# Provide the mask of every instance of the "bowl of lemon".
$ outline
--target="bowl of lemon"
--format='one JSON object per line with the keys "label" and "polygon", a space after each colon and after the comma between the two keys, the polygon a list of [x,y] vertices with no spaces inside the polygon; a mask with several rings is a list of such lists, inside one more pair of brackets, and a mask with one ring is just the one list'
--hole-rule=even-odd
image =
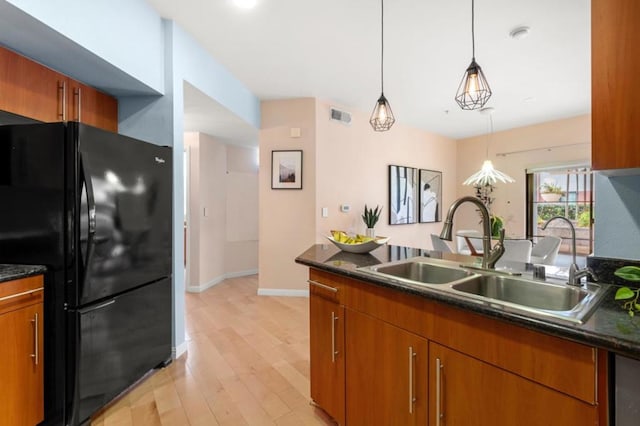
{"label": "bowl of lemon", "polygon": [[325,237],[343,251],[353,253],[367,253],[387,243],[389,239],[388,237],[368,237],[363,235],[357,234],[354,236],[349,236],[345,231],[331,231],[332,236],[327,236]]}

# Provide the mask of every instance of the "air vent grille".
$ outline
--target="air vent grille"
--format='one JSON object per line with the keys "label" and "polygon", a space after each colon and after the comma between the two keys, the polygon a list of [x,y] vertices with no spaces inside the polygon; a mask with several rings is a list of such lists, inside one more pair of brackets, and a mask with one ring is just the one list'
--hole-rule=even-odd
{"label": "air vent grille", "polygon": [[331,120],[338,121],[342,123],[343,124],[347,125],[351,124],[352,119],[351,114],[351,113],[344,111],[342,111],[332,107],[331,109],[330,107],[330,116]]}

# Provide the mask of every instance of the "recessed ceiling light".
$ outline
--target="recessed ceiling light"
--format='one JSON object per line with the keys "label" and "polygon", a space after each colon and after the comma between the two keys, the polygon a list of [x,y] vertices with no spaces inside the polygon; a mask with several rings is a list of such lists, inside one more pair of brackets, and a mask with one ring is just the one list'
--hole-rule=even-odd
{"label": "recessed ceiling light", "polygon": [[513,29],[509,34],[511,38],[516,39],[522,39],[528,36],[530,32],[530,27],[526,26],[521,26]]}
{"label": "recessed ceiling light", "polygon": [[232,0],[232,3],[238,7],[244,9],[251,9],[255,7],[257,3],[257,0]]}

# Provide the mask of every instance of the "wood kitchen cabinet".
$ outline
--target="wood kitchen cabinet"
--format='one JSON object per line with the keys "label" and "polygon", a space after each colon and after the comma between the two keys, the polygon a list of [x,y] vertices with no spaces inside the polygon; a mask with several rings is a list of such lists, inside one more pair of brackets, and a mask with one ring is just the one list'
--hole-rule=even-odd
{"label": "wood kitchen cabinet", "polygon": [[64,113],[64,82],[67,77],[28,59],[8,49],[0,48],[0,110],[6,111],[45,122],[63,121]]}
{"label": "wood kitchen cabinet", "polygon": [[[356,279],[310,268],[311,398],[339,423],[349,425],[428,424],[432,426],[457,425],[539,425],[558,424],[569,425],[606,424],[606,382],[606,353],[595,348],[454,307],[399,290],[362,282]],[[335,348],[335,362],[330,358]]]}
{"label": "wood kitchen cabinet", "polygon": [[640,96],[640,80],[637,74],[640,67],[640,57],[637,53],[637,49],[640,44],[640,33],[637,29],[637,24],[640,20],[640,3],[636,0],[591,0],[592,29],[591,47],[592,79],[592,169],[601,170],[640,167],[640,105],[637,101]]}
{"label": "wood kitchen cabinet", "polygon": [[347,309],[346,314],[346,359],[347,371],[346,378],[347,398],[346,425],[425,425],[427,417],[427,340],[392,325],[356,311]]}
{"label": "wood kitchen cabinet", "polygon": [[0,47],[0,109],[9,112],[44,122],[69,121],[77,121],[107,130],[118,132],[118,106],[117,99],[50,69],[10,50]]}
{"label": "wood kitchen cabinet", "polygon": [[0,389],[0,425],[33,426],[44,420],[43,389],[43,302],[43,280],[41,275],[7,282],[0,283],[0,350],[0,375],[2,382]]}
{"label": "wood kitchen cabinet", "polygon": [[597,425],[598,414],[596,407],[476,359],[433,342],[429,343],[429,410],[430,416],[428,424],[432,426],[461,425],[476,425],[509,426],[523,424],[530,426],[565,425]]}
{"label": "wood kitchen cabinet", "polygon": [[328,300],[316,294],[311,293],[310,299],[310,350],[311,398],[340,424],[344,424],[345,410],[345,362],[344,339],[344,307],[333,301]]}

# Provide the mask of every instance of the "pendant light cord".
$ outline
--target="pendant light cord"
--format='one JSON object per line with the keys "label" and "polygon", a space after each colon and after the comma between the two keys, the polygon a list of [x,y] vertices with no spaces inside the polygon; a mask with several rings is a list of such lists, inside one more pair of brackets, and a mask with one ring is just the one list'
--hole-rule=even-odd
{"label": "pendant light cord", "polygon": [[384,89],[384,0],[381,0],[381,92],[383,95]]}
{"label": "pendant light cord", "polygon": [[475,62],[475,45],[474,26],[474,0],[472,0],[472,57]]}

